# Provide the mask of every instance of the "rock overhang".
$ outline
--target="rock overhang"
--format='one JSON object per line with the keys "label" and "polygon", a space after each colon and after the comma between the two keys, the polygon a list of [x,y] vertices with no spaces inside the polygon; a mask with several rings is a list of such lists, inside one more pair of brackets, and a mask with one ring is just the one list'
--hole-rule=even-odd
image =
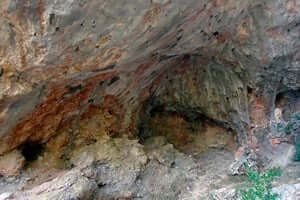
{"label": "rock overhang", "polygon": [[[193,109],[234,129],[240,136],[242,145],[247,145],[249,130],[253,127],[268,127],[276,94],[284,90],[292,90],[300,87],[300,54],[299,49],[300,21],[300,3],[294,0],[276,1],[242,1],[230,0],[198,1],[194,0],[186,2],[178,0],[109,2],[110,1],[57,1],[39,0],[33,1],[5,0],[0,5],[2,14],[1,19],[1,66],[0,89],[1,104],[0,116],[1,154],[16,148],[28,140],[33,141],[46,142],[61,128],[68,125],[72,120],[78,120],[92,109],[104,109],[115,113],[121,122],[113,129],[125,133],[134,134],[138,121],[138,114],[141,107],[149,98],[155,97],[164,104],[179,104],[186,109]],[[176,83],[170,83],[169,79]]]}

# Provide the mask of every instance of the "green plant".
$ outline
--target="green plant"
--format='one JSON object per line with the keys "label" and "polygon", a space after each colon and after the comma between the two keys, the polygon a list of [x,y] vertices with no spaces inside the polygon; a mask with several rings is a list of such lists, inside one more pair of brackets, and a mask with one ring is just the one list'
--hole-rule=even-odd
{"label": "green plant", "polygon": [[275,200],[279,198],[279,194],[274,193],[273,194],[271,190],[272,188],[272,182],[277,178],[281,176],[282,172],[280,168],[273,168],[266,171],[267,172],[260,173],[256,170],[252,168],[247,167],[247,173],[248,180],[250,184],[248,185],[248,189],[244,190],[240,190],[240,194],[243,200]]}

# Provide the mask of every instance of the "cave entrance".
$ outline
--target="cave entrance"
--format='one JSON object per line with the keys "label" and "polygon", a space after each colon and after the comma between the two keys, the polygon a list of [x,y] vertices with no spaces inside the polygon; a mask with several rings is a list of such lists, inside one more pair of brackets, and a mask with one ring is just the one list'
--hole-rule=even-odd
{"label": "cave entrance", "polygon": [[34,142],[27,142],[20,148],[21,150],[21,152],[25,159],[27,165],[35,161],[40,157],[38,156],[42,156],[45,150],[45,145],[43,144],[38,143]]}
{"label": "cave entrance", "polygon": [[296,113],[300,113],[300,89],[296,90],[290,90],[278,93],[276,96],[275,101],[275,107],[280,109],[282,112],[282,116],[285,121],[288,121],[292,115]]}
{"label": "cave entrance", "polygon": [[157,136],[164,137],[167,141],[169,143],[173,144],[175,148],[187,154],[191,155],[196,156],[204,152],[212,150],[225,150],[230,152],[234,152],[237,147],[236,134],[231,130],[226,129],[214,122],[210,119],[206,117],[201,115],[197,115],[187,116],[177,112],[173,111],[165,111],[159,107],[152,110],[146,118],[141,124],[139,134],[139,138],[142,144],[145,144],[150,139]]}

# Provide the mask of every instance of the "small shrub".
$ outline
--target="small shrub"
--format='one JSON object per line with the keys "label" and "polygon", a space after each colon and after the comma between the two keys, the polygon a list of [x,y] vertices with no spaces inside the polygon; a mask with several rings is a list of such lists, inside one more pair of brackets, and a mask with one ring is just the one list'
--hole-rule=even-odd
{"label": "small shrub", "polygon": [[272,188],[272,183],[276,178],[280,177],[282,173],[281,169],[277,168],[274,168],[270,169],[266,172],[262,173],[257,172],[255,169],[247,167],[247,173],[248,181],[251,183],[248,185],[248,189],[240,191],[240,194],[243,200],[276,200],[279,198],[279,194],[274,193],[273,194],[271,190]]}

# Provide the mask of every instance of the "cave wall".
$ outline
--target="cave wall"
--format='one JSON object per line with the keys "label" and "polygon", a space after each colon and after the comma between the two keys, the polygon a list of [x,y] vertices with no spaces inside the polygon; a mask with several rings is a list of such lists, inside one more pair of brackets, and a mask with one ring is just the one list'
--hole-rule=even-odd
{"label": "cave wall", "polygon": [[117,122],[106,128],[106,132],[134,137],[137,133],[141,110],[145,108],[150,102],[155,105],[163,105],[171,110],[204,115],[220,124],[237,132],[240,146],[255,149],[265,141],[265,135],[273,135],[269,128],[270,122],[274,117],[275,100],[278,93],[289,90],[297,90],[300,86],[300,39],[300,2],[296,0],[252,0],[247,1],[225,0],[201,1],[195,0],[185,1],[175,0],[127,1],[83,0],[33,0],[29,1],[13,0],[2,0],[0,4],[1,15],[0,22],[0,151],[2,155],[15,149],[27,142],[45,143],[58,134],[63,129],[75,121],[79,122],[99,111],[115,116]]}

